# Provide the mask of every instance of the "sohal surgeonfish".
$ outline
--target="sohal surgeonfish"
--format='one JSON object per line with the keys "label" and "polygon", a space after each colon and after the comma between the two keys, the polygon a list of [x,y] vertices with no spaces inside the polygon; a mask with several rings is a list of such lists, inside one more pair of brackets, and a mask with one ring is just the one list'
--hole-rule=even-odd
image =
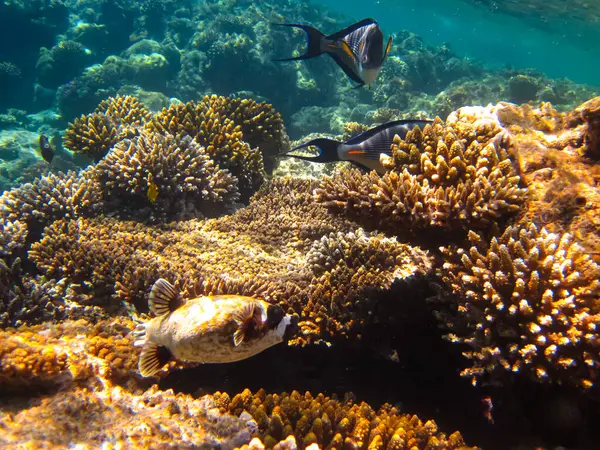
{"label": "sohal surgeonfish", "polygon": [[[381,163],[381,154],[391,156],[391,147],[395,134],[404,139],[408,131],[418,126],[422,129],[433,121],[425,120],[399,120],[386,123],[373,128],[355,136],[344,142],[326,138],[316,138],[298,146],[278,156],[287,156],[314,162],[322,163],[342,161],[349,161],[363,169],[375,170],[382,175],[385,171]],[[291,152],[312,146],[319,148],[319,154],[315,156],[292,155]]]}
{"label": "sohal surgeonfish", "polygon": [[274,24],[283,26],[299,28],[305,31],[307,36],[307,50],[305,54],[298,57],[277,59],[273,61],[288,61],[308,59],[318,56],[324,53],[330,55],[346,74],[350,78],[360,86],[369,85],[375,81],[390,50],[392,38],[388,39],[385,50],[383,46],[383,34],[375,19],[367,18],[331,35],[327,36],[311,26],[300,24]]}

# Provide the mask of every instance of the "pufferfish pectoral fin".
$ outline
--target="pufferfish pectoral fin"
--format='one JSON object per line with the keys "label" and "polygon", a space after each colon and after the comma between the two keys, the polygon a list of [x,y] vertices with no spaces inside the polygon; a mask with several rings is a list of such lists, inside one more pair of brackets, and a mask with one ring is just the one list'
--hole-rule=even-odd
{"label": "pufferfish pectoral fin", "polygon": [[245,337],[246,332],[254,314],[254,310],[255,306],[253,302],[248,302],[234,314],[234,320],[237,326],[237,328],[233,336],[234,345],[237,347],[242,343]]}
{"label": "pufferfish pectoral fin", "polygon": [[149,310],[157,316],[161,316],[177,309],[180,305],[180,299],[179,294],[171,284],[166,280],[161,278],[155,282],[151,289],[149,300]]}
{"label": "pufferfish pectoral fin", "polygon": [[144,345],[140,357],[138,367],[140,374],[144,377],[148,377],[155,376],[167,362],[172,359],[172,354],[166,347],[158,345],[152,342],[148,341]]}

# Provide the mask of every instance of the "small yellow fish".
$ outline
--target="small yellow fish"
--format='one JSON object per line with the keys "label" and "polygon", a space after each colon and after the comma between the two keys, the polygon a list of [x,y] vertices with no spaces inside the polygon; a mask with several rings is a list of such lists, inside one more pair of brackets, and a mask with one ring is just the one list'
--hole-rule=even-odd
{"label": "small yellow fish", "polygon": [[147,196],[151,204],[155,203],[159,193],[157,185],[153,182],[149,181],[148,185]]}
{"label": "small yellow fish", "polygon": [[252,297],[233,295],[202,296],[182,303],[179,294],[169,282],[160,278],[152,287],[149,300],[149,308],[157,316],[146,323],[137,326],[134,333],[137,339],[134,345],[143,347],[138,366],[141,375],[147,377],[156,375],[171,358],[187,362],[210,363],[220,363],[233,362],[251,357],[270,347],[290,338],[298,329],[298,315],[286,315],[281,307]]}

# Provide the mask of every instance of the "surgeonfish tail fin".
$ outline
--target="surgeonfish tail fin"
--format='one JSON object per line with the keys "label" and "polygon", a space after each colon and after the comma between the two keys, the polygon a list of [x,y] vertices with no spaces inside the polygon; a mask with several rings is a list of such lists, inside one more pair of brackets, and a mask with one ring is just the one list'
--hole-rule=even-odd
{"label": "surgeonfish tail fin", "polygon": [[385,61],[388,55],[392,44],[393,38],[394,37],[390,36],[387,43],[384,54],[382,59],[382,63]]}
{"label": "surgeonfish tail fin", "polygon": [[309,59],[320,55],[324,53],[321,47],[321,42],[325,35],[315,28],[307,25],[299,24],[278,24],[274,23],[273,25],[276,25],[290,27],[299,28],[305,31],[307,36],[307,50],[302,56],[280,59],[274,59],[271,61],[289,61]]}
{"label": "surgeonfish tail fin", "polygon": [[159,373],[163,366],[172,359],[172,354],[166,347],[160,346],[155,343],[149,341],[145,343],[140,356],[138,367],[140,374],[144,377],[149,377],[154,376]]}
{"label": "surgeonfish tail fin", "polygon": [[[338,148],[341,142],[332,139],[324,138],[317,138],[300,145],[280,155],[281,156],[286,156],[313,162],[323,163],[340,161],[338,153]],[[309,147],[314,146],[319,149],[319,154],[315,156],[309,156],[293,155],[288,153],[301,149]]]}
{"label": "surgeonfish tail fin", "polygon": [[155,282],[151,289],[149,300],[149,309],[156,316],[161,316],[177,309],[180,305],[180,298],[178,293],[173,286],[166,280],[161,278]]}

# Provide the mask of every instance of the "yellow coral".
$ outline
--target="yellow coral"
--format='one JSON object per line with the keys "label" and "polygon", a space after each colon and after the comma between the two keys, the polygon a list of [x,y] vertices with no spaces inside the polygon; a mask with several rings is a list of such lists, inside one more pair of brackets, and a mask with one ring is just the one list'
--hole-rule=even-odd
{"label": "yellow coral", "polygon": [[382,229],[435,227],[460,228],[467,226],[485,226],[502,215],[517,211],[525,199],[525,190],[519,187],[520,178],[509,156],[510,139],[490,120],[475,120],[465,115],[455,114],[449,117],[445,125],[439,118],[422,131],[418,127],[407,133],[403,140],[396,135],[392,148],[392,157],[383,158],[382,163],[388,171],[380,178],[373,172],[364,176],[356,170],[344,171],[332,178],[325,178],[316,192],[316,199],[336,211],[342,211],[375,225]]}
{"label": "yellow coral", "polygon": [[443,265],[443,278],[459,296],[459,310],[463,311],[471,325],[467,334],[457,325],[460,321],[449,320],[447,325],[459,334],[450,338],[470,344],[474,350],[465,354],[473,360],[474,366],[464,371],[464,375],[476,377],[487,371],[492,372],[502,368],[515,372],[522,372],[537,380],[569,382],[582,387],[591,387],[595,381],[593,375],[600,367],[599,346],[595,331],[600,322],[600,268],[568,234],[556,235],[530,224],[510,227],[501,235],[488,241],[480,234],[470,232],[469,237],[472,247],[468,249],[444,249],[450,260]]}

